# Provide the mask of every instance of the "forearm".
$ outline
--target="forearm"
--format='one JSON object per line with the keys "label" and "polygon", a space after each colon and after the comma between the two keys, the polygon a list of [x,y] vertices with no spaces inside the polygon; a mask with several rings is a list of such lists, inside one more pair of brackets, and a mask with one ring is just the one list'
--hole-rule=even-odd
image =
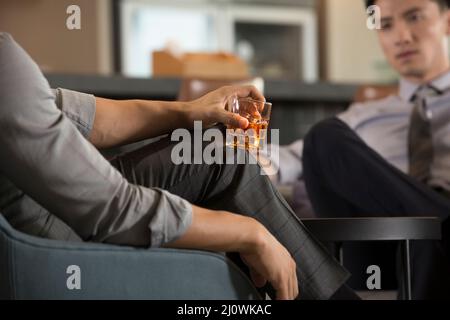
{"label": "forearm", "polygon": [[98,148],[106,148],[138,141],[168,133],[177,128],[186,127],[186,108],[185,103],[179,102],[150,101],[144,100],[115,100],[100,98],[96,98],[96,110],[94,124],[89,140]]}
{"label": "forearm", "polygon": [[209,127],[219,122],[239,128],[245,129],[249,121],[245,118],[225,110],[226,103],[231,96],[245,97],[250,96],[255,99],[264,100],[263,96],[253,86],[229,86],[220,88],[205,95],[194,101],[186,102],[171,102],[136,100],[126,100],[120,101],[100,98],[96,98],[96,106],[94,124],[89,139],[98,148],[105,148],[146,139],[168,133],[177,128],[192,128],[194,120],[201,120],[204,128]]}
{"label": "forearm", "polygon": [[258,222],[252,218],[223,211],[214,211],[198,207],[193,205],[193,212],[192,223],[188,230],[181,237],[176,240],[166,244],[164,247],[197,249],[214,251],[233,252],[246,252],[261,244],[266,231],[264,227]]}

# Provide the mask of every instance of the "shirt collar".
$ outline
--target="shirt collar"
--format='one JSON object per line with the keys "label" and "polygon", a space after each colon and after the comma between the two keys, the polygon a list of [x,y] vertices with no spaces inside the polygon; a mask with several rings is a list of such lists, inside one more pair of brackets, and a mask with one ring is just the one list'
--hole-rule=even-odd
{"label": "shirt collar", "polygon": [[[413,83],[407,80],[402,78],[400,80],[400,84],[399,95],[403,101],[411,101],[412,98],[417,89],[419,88],[420,84]],[[440,91],[444,91],[450,88],[450,71],[448,71],[436,78],[430,83],[432,86]]]}

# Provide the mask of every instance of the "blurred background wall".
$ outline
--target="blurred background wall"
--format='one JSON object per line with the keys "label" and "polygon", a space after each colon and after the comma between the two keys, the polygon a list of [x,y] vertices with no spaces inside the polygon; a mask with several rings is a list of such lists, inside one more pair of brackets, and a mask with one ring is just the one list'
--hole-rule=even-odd
{"label": "blurred background wall", "polygon": [[364,1],[358,0],[326,0],[325,13],[326,18],[325,23],[325,34],[321,34],[326,40],[326,45],[323,53],[326,57],[326,63],[327,67],[326,72],[327,80],[337,82],[388,82],[394,80],[396,76],[386,62],[377,40],[376,31],[369,30],[366,26],[367,17],[365,13]]}
{"label": "blurred background wall", "polygon": [[[165,1],[143,0],[0,0],[0,30],[10,32],[15,38],[34,58],[45,72],[84,74],[110,74],[116,72],[127,74],[123,58],[129,51],[136,53],[148,39],[150,45],[151,35],[167,31],[167,27],[152,27],[151,21],[146,21],[143,11],[148,10],[147,16],[151,18],[151,13],[164,9],[168,17],[185,12],[179,8],[189,9],[189,3],[198,12],[204,12],[208,19],[240,16],[229,33],[223,31],[229,27],[221,22],[220,25],[204,24],[209,30],[197,31],[209,34],[213,31],[217,39],[203,45],[202,50],[229,49],[248,55],[248,46],[230,42],[237,41],[239,37],[250,37],[257,51],[278,51],[281,68],[271,61],[266,63],[264,67],[268,75],[280,75],[292,78],[291,70],[296,67],[295,58],[302,59],[311,46],[317,45],[317,51],[311,51],[318,60],[306,64],[316,64],[318,72],[316,80],[339,82],[391,82],[395,77],[385,62],[376,40],[375,31],[369,31],[366,27],[366,16],[362,0],[244,0],[240,1],[208,0]],[[285,20],[296,19],[293,12],[299,12],[298,21],[306,17],[309,24],[314,26],[314,39],[307,39],[300,51],[291,39],[295,36],[295,29],[287,27],[290,23],[284,25],[278,22]],[[75,31],[65,29],[66,9],[71,4],[79,5],[82,11],[82,29]],[[255,19],[249,22],[247,17],[242,18],[242,7],[249,7]],[[130,72],[129,75],[148,76],[147,63],[142,74]],[[122,70],[117,70],[114,66],[114,59],[121,61]],[[264,41],[265,50],[261,50],[256,41]],[[271,8],[268,18],[261,8]],[[133,39],[137,29],[143,38]],[[128,60],[134,64],[139,58],[132,56]],[[114,28],[118,21],[118,17],[122,17],[121,26]],[[120,8],[114,17],[112,7]],[[126,19],[120,10],[130,12]],[[314,14],[307,17],[301,12],[310,12]],[[259,27],[254,27],[260,18],[261,22]],[[122,42],[114,46],[114,42],[118,39]],[[304,27],[300,36],[306,36]],[[134,11],[128,8],[141,6]],[[163,16],[161,21],[168,21]],[[285,46],[292,45],[292,50]],[[185,29],[180,25],[179,30]],[[129,21],[126,26],[124,20]]]}
{"label": "blurred background wall", "polygon": [[[44,72],[49,72],[83,74],[91,73],[96,74],[107,74],[112,72],[112,50],[110,38],[111,27],[110,0],[0,0],[0,31],[5,31],[11,33],[15,39],[33,58],[40,66]],[[72,4],[79,5],[81,9],[82,25],[82,30],[71,31],[66,28],[66,20],[69,16],[66,12],[67,7]]]}

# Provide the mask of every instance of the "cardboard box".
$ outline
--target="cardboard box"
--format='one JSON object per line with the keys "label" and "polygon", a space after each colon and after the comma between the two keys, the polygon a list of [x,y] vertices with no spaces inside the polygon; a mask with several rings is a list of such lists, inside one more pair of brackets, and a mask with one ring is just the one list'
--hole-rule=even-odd
{"label": "cardboard box", "polygon": [[248,67],[244,61],[234,55],[225,53],[187,53],[180,56],[176,56],[167,51],[155,51],[153,54],[153,77],[169,77],[219,79],[233,79],[249,77]]}

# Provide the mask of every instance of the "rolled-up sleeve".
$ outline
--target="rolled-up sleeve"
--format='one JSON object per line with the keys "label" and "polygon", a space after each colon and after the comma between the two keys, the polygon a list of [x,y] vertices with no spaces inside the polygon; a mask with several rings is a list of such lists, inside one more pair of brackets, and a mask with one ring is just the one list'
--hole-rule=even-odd
{"label": "rolled-up sleeve", "polygon": [[38,67],[26,53],[8,34],[0,32],[0,172],[12,182],[50,212],[58,217],[71,227],[85,240],[119,244],[156,247],[179,237],[185,232],[192,222],[192,207],[189,202],[164,190],[147,188],[129,183],[98,151],[85,137],[89,135],[95,114],[95,100],[92,96],[61,89],[52,92],[47,82]]}
{"label": "rolled-up sleeve", "polygon": [[94,124],[96,105],[95,96],[91,94],[82,93],[62,88],[52,89],[55,96],[55,101],[56,105],[70,120],[77,128],[85,138],[89,138],[91,132]]}

